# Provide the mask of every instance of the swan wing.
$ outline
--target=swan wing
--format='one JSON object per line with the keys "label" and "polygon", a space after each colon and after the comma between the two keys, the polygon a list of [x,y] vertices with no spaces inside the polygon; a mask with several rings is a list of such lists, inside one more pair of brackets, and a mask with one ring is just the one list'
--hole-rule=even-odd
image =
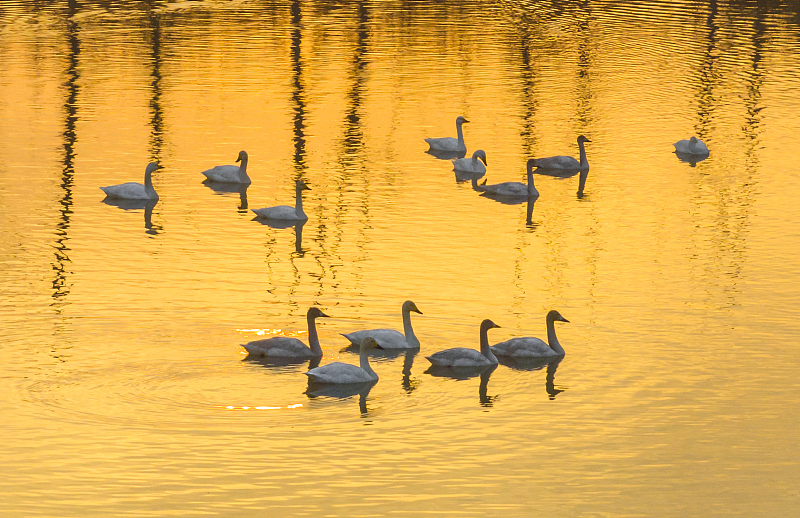
{"label": "swan wing", "polygon": [[301,341],[295,338],[289,337],[272,337],[272,338],[254,341],[242,345],[250,354],[273,357],[309,357],[314,356],[310,348]]}
{"label": "swan wing", "polygon": [[516,182],[505,182],[500,184],[486,185],[482,186],[483,191],[501,196],[528,196],[528,188],[527,184]]}
{"label": "swan wing", "polygon": [[435,353],[427,358],[434,366],[451,367],[466,367],[485,366],[491,363],[485,356],[475,349],[463,348],[452,348]]}
{"label": "swan wing", "polygon": [[382,349],[408,349],[413,347],[406,341],[405,335],[398,331],[390,329],[375,329],[373,330],[362,330],[342,335],[355,345],[360,345],[362,341],[368,337],[372,337]]}
{"label": "swan wing", "polygon": [[284,205],[277,206],[259,209],[252,209],[255,214],[259,217],[271,219],[297,220],[306,219],[298,215],[294,207]]}
{"label": "swan wing", "polygon": [[357,366],[340,362],[334,362],[329,364],[309,370],[306,374],[311,381],[322,383],[361,383],[369,381],[374,381],[376,378],[367,373],[366,371]]}
{"label": "swan wing", "polygon": [[502,356],[523,357],[529,358],[549,356],[559,356],[546,342],[538,338],[532,337],[517,337],[491,346],[492,352],[496,355]]}
{"label": "swan wing", "polygon": [[126,183],[104,187],[100,187],[107,196],[112,198],[131,199],[150,199],[143,184],[132,182],[128,182]]}
{"label": "swan wing", "polygon": [[581,167],[580,162],[572,156],[554,156],[535,160],[537,167],[544,169],[580,169]]}
{"label": "swan wing", "polygon": [[228,183],[240,183],[239,170],[239,166],[227,165],[221,165],[202,172],[209,180],[217,182]]}
{"label": "swan wing", "polygon": [[458,144],[458,139],[451,137],[445,137],[443,138],[426,138],[425,141],[429,144],[430,148],[434,150],[445,151],[451,151],[453,152],[460,151],[466,147],[460,148]]}

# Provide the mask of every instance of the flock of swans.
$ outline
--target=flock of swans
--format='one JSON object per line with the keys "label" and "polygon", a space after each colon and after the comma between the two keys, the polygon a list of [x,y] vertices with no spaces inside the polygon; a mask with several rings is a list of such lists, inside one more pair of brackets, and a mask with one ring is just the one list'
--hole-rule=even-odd
{"label": "flock of swans", "polygon": [[[459,115],[456,120],[457,137],[427,138],[430,154],[442,159],[451,159],[457,177],[471,180],[473,188],[485,195],[535,200],[540,195],[534,186],[533,173],[569,175],[588,172],[589,166],[584,144],[592,141],[582,135],[578,137],[579,159],[569,156],[556,156],[527,160],[527,182],[477,183],[486,173],[488,164],[485,151],[477,150],[467,159],[462,125],[470,121]],[[532,337],[518,337],[489,346],[488,331],[499,326],[489,319],[483,320],[480,327],[480,350],[458,347],[436,352],[427,357],[435,376],[438,368],[446,372],[493,368],[504,360],[534,360],[542,364],[562,359],[566,353],[556,337],[555,322],[568,322],[557,310],[551,310],[546,317],[547,341]],[[422,313],[412,301],[405,301],[402,307],[403,332],[391,329],[360,330],[342,335],[359,351],[360,366],[337,362],[311,368],[306,373],[310,384],[375,384],[379,377],[369,364],[369,352],[377,350],[419,350],[421,345],[412,328],[410,312]],[[316,328],[316,319],[328,316],[318,308],[312,306],[307,313],[308,345],[295,338],[279,336],[242,344],[249,357],[285,362],[311,360],[311,365],[318,364],[323,355]],[[118,200],[159,200],[150,176],[159,167],[155,162],[146,166],[144,184],[130,182],[101,188],[108,198]],[[202,172],[208,181],[246,187],[252,183],[247,173],[248,154],[241,150],[236,161],[240,164],[217,166]],[[310,189],[303,181],[297,180],[295,206],[283,205],[253,210],[257,218],[300,222],[308,219],[302,207],[302,191]],[[683,160],[696,162],[708,157],[708,147],[695,137],[674,143],[676,155]]]}

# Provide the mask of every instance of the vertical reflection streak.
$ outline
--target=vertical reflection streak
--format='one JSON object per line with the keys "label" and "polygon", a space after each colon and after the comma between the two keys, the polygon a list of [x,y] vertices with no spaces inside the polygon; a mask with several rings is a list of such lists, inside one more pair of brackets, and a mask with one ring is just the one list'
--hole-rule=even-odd
{"label": "vertical reflection streak", "polygon": [[59,314],[65,298],[70,293],[70,287],[67,280],[67,263],[71,262],[69,255],[70,249],[68,245],[71,222],[73,200],[74,170],[77,116],[77,102],[79,91],[78,82],[79,78],[78,65],[80,50],[80,42],[77,34],[78,28],[74,18],[77,11],[77,0],[69,0],[67,12],[66,27],[68,46],[66,78],[65,84],[66,94],[64,105],[65,122],[62,134],[64,153],[60,187],[63,192],[60,202],[60,220],[56,226],[55,253],[55,260],[52,265],[55,272],[55,277],[52,284],[53,288],[53,305]]}
{"label": "vertical reflection streak", "polygon": [[148,16],[149,23],[151,31],[151,59],[152,63],[151,82],[151,86],[152,94],[150,102],[151,127],[150,150],[151,160],[160,164],[163,145],[163,113],[161,99],[162,95],[161,88],[162,79],[161,70],[162,59],[161,54],[161,19],[159,15],[154,12],[152,4],[150,6]]}
{"label": "vertical reflection streak", "polygon": [[698,124],[695,129],[698,136],[701,140],[705,140],[711,130],[711,120],[714,107],[714,93],[717,76],[718,59],[715,55],[719,30],[716,23],[716,19],[718,15],[718,6],[716,0],[711,0],[709,12],[705,22],[708,28],[708,44],[700,75],[700,89],[698,93]]}

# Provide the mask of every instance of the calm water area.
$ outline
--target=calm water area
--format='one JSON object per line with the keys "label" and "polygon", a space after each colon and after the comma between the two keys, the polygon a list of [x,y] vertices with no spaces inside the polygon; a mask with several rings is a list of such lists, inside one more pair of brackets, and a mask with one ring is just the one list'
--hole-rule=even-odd
{"label": "calm water area", "polygon": [[[222,1],[8,1],[0,6],[0,515],[12,517],[164,516],[797,517],[800,512],[800,13],[798,2],[714,1]],[[306,311],[316,305],[331,317],[317,322],[324,363],[359,363],[341,333],[378,327],[402,328],[400,305],[412,299],[424,314],[411,316],[420,351],[371,357],[380,379],[369,391],[347,394],[308,391],[307,363],[279,366],[247,360],[241,343],[278,334],[307,340]],[[527,158],[578,154],[577,136],[587,135],[588,176],[535,176],[539,200],[509,205],[480,195],[454,175],[452,163],[427,153],[426,137],[454,136],[456,116],[463,115],[467,151],[485,150],[488,182],[524,181]],[[539,368],[501,365],[489,373],[463,378],[431,375],[426,355],[450,347],[478,347],[478,325],[488,317],[502,327],[488,332],[491,343],[517,336],[545,336],[545,314],[555,308],[570,321],[555,328],[567,354],[562,362]],[[145,207],[104,203],[100,186],[141,180],[150,161],[160,164],[152,179],[161,199]],[[254,219],[250,209],[293,203],[295,180],[305,180],[306,225],[276,228]],[[247,190],[206,185],[201,171],[235,160],[241,149],[249,154]],[[671,144],[696,135],[711,149],[705,161],[683,161]]]}

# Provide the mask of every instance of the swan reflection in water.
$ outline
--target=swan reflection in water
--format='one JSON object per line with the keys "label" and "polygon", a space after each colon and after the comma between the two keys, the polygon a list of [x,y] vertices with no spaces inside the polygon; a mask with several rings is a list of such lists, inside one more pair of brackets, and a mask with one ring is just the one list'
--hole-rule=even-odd
{"label": "swan reflection in water", "polygon": [[377,380],[369,382],[341,384],[323,383],[315,382],[309,379],[308,383],[308,387],[305,393],[309,399],[314,399],[320,397],[326,397],[338,399],[347,399],[355,395],[359,395],[359,406],[362,416],[368,415],[367,401],[367,397],[372,388],[377,384]]}
{"label": "swan reflection in water", "polygon": [[491,407],[498,396],[488,396],[488,383],[492,373],[497,369],[497,364],[492,365],[477,367],[463,367],[455,368],[449,367],[431,366],[424,372],[435,377],[449,378],[454,380],[461,381],[480,376],[479,395],[479,401],[482,407]]}
{"label": "swan reflection in water", "polygon": [[458,170],[454,170],[454,175],[457,183],[462,183],[472,181],[474,180],[477,184],[477,180],[485,176],[486,172],[477,172]]}
{"label": "swan reflection in water", "polygon": [[546,378],[545,389],[550,400],[554,400],[557,395],[567,389],[557,389],[555,386],[555,374],[559,364],[565,358],[561,357],[518,358],[506,356],[498,356],[499,364],[518,371],[536,371],[541,370],[546,367]]}
{"label": "swan reflection in water", "polygon": [[697,163],[702,161],[708,158],[710,156],[707,154],[696,154],[686,153],[675,151],[675,154],[681,162],[689,163],[691,167],[695,167]]}
{"label": "swan reflection in water", "polygon": [[212,190],[217,194],[222,195],[227,194],[238,193],[240,197],[240,206],[237,208],[240,213],[249,213],[248,209],[247,190],[250,184],[243,184],[219,182],[207,179],[201,183]]}
{"label": "swan reflection in water", "polygon": [[294,227],[295,231],[295,251],[302,256],[305,252],[302,247],[302,242],[303,228],[307,221],[302,220],[269,219],[256,217],[251,220],[258,222],[263,225],[276,229],[284,229]]}
{"label": "swan reflection in water", "polygon": [[144,226],[147,234],[156,235],[164,229],[159,225],[153,225],[152,220],[152,214],[154,208],[158,202],[158,199],[128,199],[105,197],[102,201],[102,203],[125,210],[144,210]]}
{"label": "swan reflection in water", "polygon": [[462,151],[450,151],[429,149],[426,152],[426,153],[433,156],[438,159],[443,160],[451,160],[460,158],[464,158],[466,155],[466,150]]}
{"label": "swan reflection in water", "polygon": [[[318,367],[321,361],[322,357],[303,358],[297,357],[272,357],[253,354],[249,353],[242,361],[252,364],[257,364],[267,368],[275,368],[295,366],[301,366],[307,363],[307,368],[312,369]],[[295,371],[300,369],[291,369]]]}

